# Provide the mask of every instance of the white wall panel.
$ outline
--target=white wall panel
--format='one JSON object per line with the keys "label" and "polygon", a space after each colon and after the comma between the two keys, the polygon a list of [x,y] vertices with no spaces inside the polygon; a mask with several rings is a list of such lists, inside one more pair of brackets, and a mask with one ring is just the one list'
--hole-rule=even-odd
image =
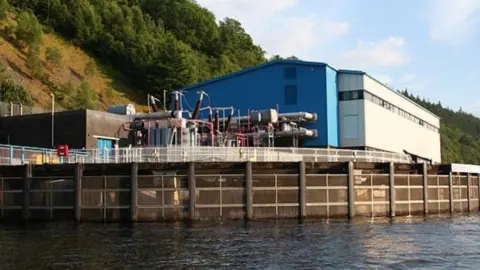
{"label": "white wall panel", "polygon": [[368,101],[364,101],[365,117],[365,132],[366,146],[394,152],[402,153],[405,150],[423,157],[429,158],[436,162],[441,162],[441,155],[440,134],[417,124],[393,112],[389,111],[378,105]]}
{"label": "white wall panel", "polygon": [[387,87],[373,79],[367,75],[362,75],[364,84],[363,89],[394,105],[432,125],[439,128],[440,124],[440,119],[419,105],[413,102],[401,95],[393,91]]}

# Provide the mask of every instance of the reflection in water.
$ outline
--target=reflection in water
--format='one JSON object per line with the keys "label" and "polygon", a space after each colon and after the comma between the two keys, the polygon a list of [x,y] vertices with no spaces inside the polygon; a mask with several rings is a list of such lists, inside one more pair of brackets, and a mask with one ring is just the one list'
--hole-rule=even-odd
{"label": "reflection in water", "polygon": [[54,224],[38,224],[19,227],[3,225],[0,229],[0,269],[7,269],[206,269],[329,269],[336,268],[347,269],[384,268],[405,269],[415,267],[433,269],[443,268],[447,269],[463,267],[476,268],[480,261],[477,250],[480,245],[480,216],[425,219],[397,219],[392,222],[388,220],[362,220],[353,222],[327,221],[312,221],[299,224],[294,221],[262,222],[250,222],[198,223],[190,225],[180,223],[168,224],[140,224],[129,226],[114,224],[82,224],[77,226],[64,223]]}

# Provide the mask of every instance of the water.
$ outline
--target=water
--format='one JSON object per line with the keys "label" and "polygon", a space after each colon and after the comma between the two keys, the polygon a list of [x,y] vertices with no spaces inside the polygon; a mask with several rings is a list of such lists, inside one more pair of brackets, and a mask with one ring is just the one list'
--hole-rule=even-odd
{"label": "water", "polygon": [[480,258],[478,251],[480,247],[480,215],[450,218],[402,219],[391,222],[387,220],[344,222],[324,222],[320,221],[299,223],[294,221],[264,222],[238,222],[182,224],[139,224],[132,226],[113,224],[82,224],[77,226],[65,223],[55,224],[31,224],[25,227],[16,227],[4,225],[0,227],[0,269],[274,269],[409,269],[413,268],[426,269],[478,268]]}

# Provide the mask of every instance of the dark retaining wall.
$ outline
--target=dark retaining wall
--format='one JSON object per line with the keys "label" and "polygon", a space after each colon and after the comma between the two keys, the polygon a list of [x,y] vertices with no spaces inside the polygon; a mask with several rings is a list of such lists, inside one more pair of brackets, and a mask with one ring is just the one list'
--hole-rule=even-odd
{"label": "dark retaining wall", "polygon": [[420,164],[357,163],[195,163],[133,164],[83,164],[0,166],[0,217],[2,221],[35,220],[117,221],[171,221],[187,219],[201,220],[208,219],[318,218],[388,217],[410,215],[420,215],[479,211],[479,175],[453,175],[448,165],[428,166]]}

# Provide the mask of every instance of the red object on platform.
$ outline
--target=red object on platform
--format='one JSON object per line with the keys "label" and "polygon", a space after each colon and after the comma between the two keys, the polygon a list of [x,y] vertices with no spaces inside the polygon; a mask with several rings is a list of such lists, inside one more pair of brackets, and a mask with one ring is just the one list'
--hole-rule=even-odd
{"label": "red object on platform", "polygon": [[68,145],[58,145],[57,148],[57,155],[59,156],[63,156],[68,157],[69,153],[69,150]]}

